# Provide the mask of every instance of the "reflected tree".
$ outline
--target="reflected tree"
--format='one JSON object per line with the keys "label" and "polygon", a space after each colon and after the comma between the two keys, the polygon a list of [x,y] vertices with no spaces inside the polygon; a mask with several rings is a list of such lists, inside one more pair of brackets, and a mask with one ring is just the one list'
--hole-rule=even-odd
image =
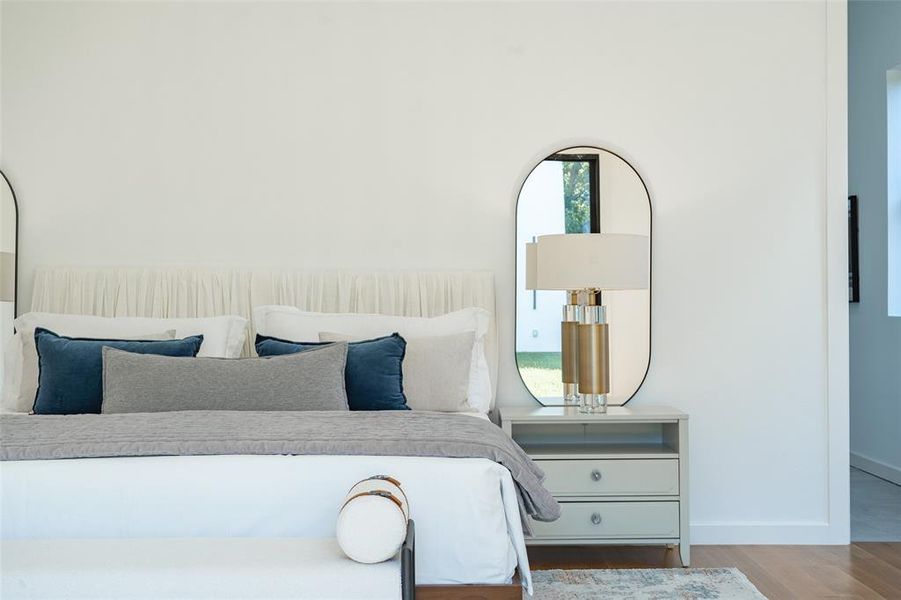
{"label": "reflected tree", "polygon": [[562,175],[563,181],[565,216],[565,233],[590,233],[590,167],[588,162],[567,161],[563,163]]}

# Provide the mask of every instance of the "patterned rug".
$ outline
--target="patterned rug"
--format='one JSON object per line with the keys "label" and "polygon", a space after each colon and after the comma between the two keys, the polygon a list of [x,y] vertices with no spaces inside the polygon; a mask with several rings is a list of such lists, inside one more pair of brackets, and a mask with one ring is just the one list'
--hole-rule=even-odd
{"label": "patterned rug", "polygon": [[685,569],[616,569],[594,570],[548,570],[532,571],[535,600],[766,600],[740,570],[733,568],[689,568]]}

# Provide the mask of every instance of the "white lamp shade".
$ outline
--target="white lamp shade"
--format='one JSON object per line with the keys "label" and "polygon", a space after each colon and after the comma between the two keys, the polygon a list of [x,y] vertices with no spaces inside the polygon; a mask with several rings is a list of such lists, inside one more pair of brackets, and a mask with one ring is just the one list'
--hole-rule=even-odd
{"label": "white lamp shade", "polygon": [[537,286],[537,260],[538,246],[537,242],[526,243],[526,270],[525,277],[527,290],[535,290],[539,289]]}
{"label": "white lamp shade", "polygon": [[526,288],[546,290],[575,290],[586,289],[609,290],[644,289],[649,286],[649,236],[622,234],[557,234],[540,236],[535,243],[526,245]]}

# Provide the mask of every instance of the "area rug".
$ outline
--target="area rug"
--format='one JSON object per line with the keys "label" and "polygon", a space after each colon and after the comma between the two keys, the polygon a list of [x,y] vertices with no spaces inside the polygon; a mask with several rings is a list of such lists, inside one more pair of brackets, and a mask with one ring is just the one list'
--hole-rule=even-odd
{"label": "area rug", "polygon": [[544,570],[532,571],[535,600],[767,600],[741,572],[734,568],[689,568],[685,569],[615,569],[593,570]]}

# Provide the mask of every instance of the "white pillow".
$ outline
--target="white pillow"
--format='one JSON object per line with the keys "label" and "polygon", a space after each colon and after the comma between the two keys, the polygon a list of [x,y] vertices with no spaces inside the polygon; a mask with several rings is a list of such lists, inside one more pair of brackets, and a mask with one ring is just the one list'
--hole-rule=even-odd
{"label": "white pillow", "polygon": [[20,333],[16,333],[8,339],[3,349],[4,368],[3,373],[2,396],[0,396],[0,412],[30,412],[31,406],[21,406],[18,397],[21,384],[23,364],[22,366],[23,355]]}
{"label": "white pillow", "polygon": [[468,401],[474,411],[487,413],[490,408],[492,389],[484,345],[491,315],[485,309],[472,307],[435,317],[413,317],[352,313],[326,313],[306,312],[292,306],[259,306],[253,310],[254,325],[258,334],[299,342],[319,342],[319,332],[337,332],[357,338],[372,338],[387,335],[396,332],[406,339],[446,336],[467,332],[474,332],[474,339],[469,378]]}
{"label": "white pillow", "polygon": [[[413,410],[445,412],[471,412],[476,409],[468,402],[470,372],[475,335],[474,331],[466,331],[458,334],[420,338],[405,338],[406,350],[402,364],[403,390],[408,406]],[[361,341],[358,337],[338,333],[320,332],[319,337],[320,342]]]}
{"label": "white pillow", "polygon": [[176,339],[199,334],[205,336],[197,356],[228,358],[239,358],[245,340],[247,320],[238,316],[226,316],[203,318],[179,318],[173,319],[133,317],[106,317],[32,312],[19,316],[14,323],[17,332],[5,350],[6,358],[2,396],[2,412],[29,412],[33,404],[36,392],[38,376],[38,362],[34,339],[35,328],[40,327],[61,335],[78,337],[124,339],[145,335],[156,335],[164,331],[174,330]]}

